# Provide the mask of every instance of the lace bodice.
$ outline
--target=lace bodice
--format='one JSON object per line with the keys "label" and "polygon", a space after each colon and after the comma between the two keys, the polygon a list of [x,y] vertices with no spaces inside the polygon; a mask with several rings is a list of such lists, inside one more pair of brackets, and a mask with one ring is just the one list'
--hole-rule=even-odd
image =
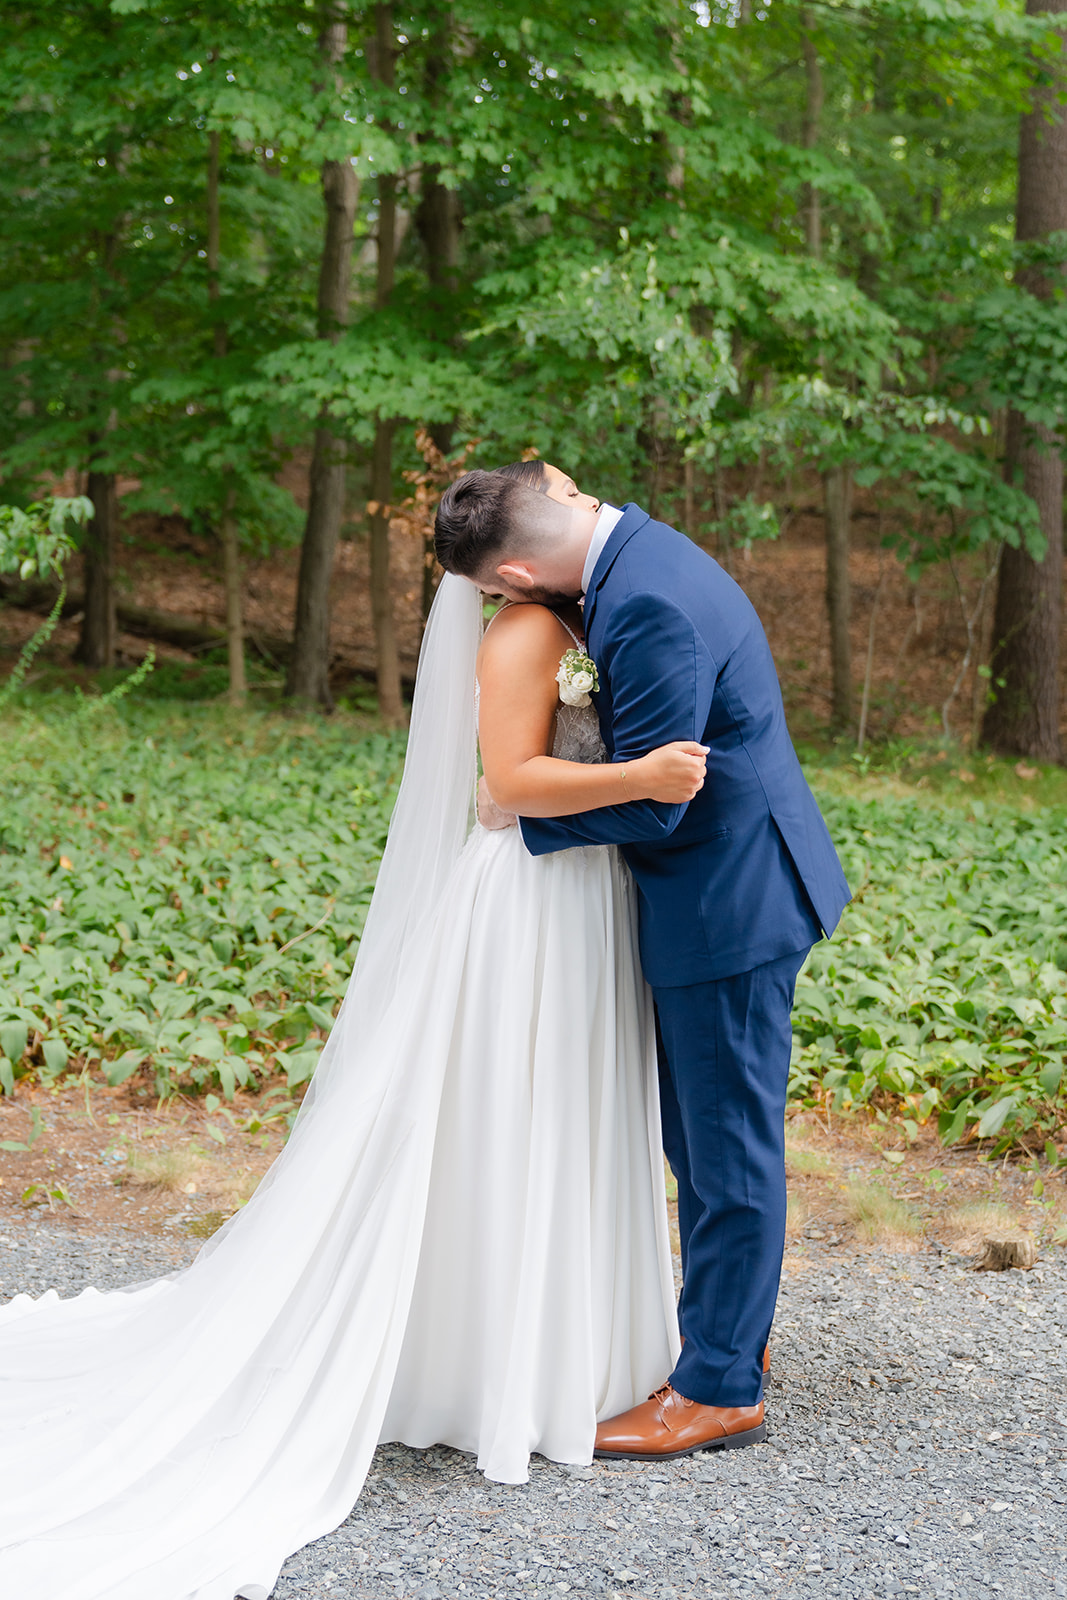
{"label": "lace bodice", "polygon": [[601,736],[595,706],[579,707],[561,704],[558,709],[552,755],[557,758],[587,764],[600,764],[606,760],[606,749]]}

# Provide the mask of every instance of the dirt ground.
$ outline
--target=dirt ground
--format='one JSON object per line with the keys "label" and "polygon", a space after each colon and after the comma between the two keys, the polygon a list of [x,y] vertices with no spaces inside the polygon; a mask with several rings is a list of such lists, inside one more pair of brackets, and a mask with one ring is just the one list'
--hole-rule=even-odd
{"label": "dirt ground", "polygon": [[[121,1226],[152,1234],[180,1232],[206,1238],[249,1197],[285,1141],[280,1123],[257,1124],[255,1099],[243,1096],[209,1111],[205,1103],[183,1097],[159,1104],[137,1089],[78,1085],[47,1091],[22,1084],[14,1100],[0,1102],[0,1227],[9,1230],[34,1213],[48,1212],[64,1225],[95,1235]],[[929,1127],[909,1147],[895,1129],[859,1116],[825,1122],[817,1113],[792,1113],[787,1128],[790,1238],[818,1240],[845,1250],[865,1249],[978,1251],[985,1236],[1029,1236],[1046,1252],[1067,1244],[1067,1168],[1038,1175],[1035,1165],[1017,1160],[989,1163],[967,1148],[945,1149]]]}
{"label": "dirt ground", "polygon": [[[258,1124],[256,1098],[241,1095],[210,1113],[204,1103],[179,1097],[161,1104],[126,1084],[118,1089],[86,1084],[46,1091],[20,1083],[15,1099],[0,1102],[0,1218],[6,1227],[31,1211],[46,1211],[92,1234],[120,1225],[147,1232],[175,1229],[206,1237],[248,1198],[284,1142],[284,1123]],[[34,1138],[36,1111],[41,1129]]]}

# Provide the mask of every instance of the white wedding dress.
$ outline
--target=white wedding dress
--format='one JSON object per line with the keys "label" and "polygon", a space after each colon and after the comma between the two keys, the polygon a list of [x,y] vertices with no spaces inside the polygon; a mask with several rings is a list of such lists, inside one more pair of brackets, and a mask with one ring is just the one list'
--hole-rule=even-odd
{"label": "white wedding dress", "polygon": [[[184,1271],[118,1292],[14,1299],[0,1313],[0,1594],[31,1600],[266,1600],[286,1557],[348,1516],[380,1440],[461,1448],[497,1481],[525,1482],[531,1452],[574,1464],[591,1460],[596,1418],[624,1410],[664,1380],[676,1358],[677,1334],[660,1149],[650,1000],[637,972],[633,885],[613,849],[580,849],[533,859],[516,830],[467,832],[473,770],[473,658],[480,629],[480,600],[462,579],[443,581],[423,652],[404,783],[353,980],[289,1143],[251,1200]],[[555,753],[570,759],[602,759],[594,713],[569,711],[561,721]]]}

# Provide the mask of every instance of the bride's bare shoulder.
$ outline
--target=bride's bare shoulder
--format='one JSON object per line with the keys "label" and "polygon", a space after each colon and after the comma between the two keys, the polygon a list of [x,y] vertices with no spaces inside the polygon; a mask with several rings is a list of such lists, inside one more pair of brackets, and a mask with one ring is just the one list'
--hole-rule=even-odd
{"label": "bride's bare shoulder", "polygon": [[491,619],[482,642],[480,658],[483,663],[503,664],[521,657],[534,661],[546,656],[558,658],[567,641],[567,634],[555,612],[547,606],[534,603],[514,603],[503,608]]}

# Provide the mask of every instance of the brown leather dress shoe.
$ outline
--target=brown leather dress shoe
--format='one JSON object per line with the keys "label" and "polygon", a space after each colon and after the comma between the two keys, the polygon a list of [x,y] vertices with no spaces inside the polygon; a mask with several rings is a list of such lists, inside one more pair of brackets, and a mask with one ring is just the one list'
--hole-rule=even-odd
{"label": "brown leather dress shoe", "polygon": [[653,1394],[648,1400],[623,1414],[598,1425],[594,1453],[596,1457],[609,1459],[668,1460],[702,1451],[741,1448],[764,1441],[766,1437],[763,1402],[745,1407],[720,1407],[703,1405],[685,1398],[667,1384]]}

